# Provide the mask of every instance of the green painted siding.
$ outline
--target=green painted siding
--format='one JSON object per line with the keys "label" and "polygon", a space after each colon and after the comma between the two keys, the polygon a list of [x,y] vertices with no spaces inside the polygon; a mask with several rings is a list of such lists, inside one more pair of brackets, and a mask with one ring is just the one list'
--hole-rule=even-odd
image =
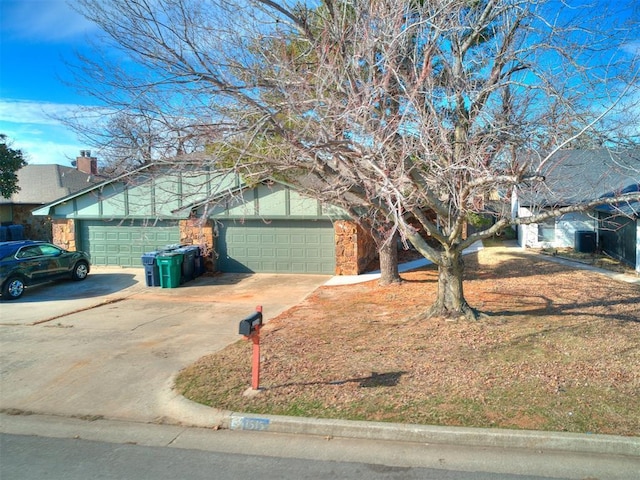
{"label": "green painted siding", "polygon": [[154,251],[168,245],[179,243],[179,229],[176,222],[161,221],[144,223],[139,221],[124,220],[126,221],[81,221],[79,227],[81,242],[81,249],[90,253],[92,264],[129,267],[142,267],[141,258],[143,253]]}
{"label": "green painted siding", "polygon": [[310,217],[319,216],[319,201],[303,196],[294,190],[290,190],[290,210],[289,214],[292,216]]}
{"label": "green painted siding", "polygon": [[225,221],[219,228],[219,234],[216,240],[216,248],[218,255],[218,270],[225,272],[297,273],[334,275],[335,269],[335,242],[333,226],[330,221],[274,220],[267,223],[260,220],[253,220],[244,222]]}
{"label": "green painted siding", "polygon": [[306,220],[317,219],[329,220],[331,218],[348,218],[347,214],[340,208],[329,206],[325,206],[318,200],[304,196],[287,186],[275,183],[259,185],[255,188],[239,192],[218,204],[211,204],[208,214],[210,218],[247,219],[267,218],[272,219],[302,219]]}

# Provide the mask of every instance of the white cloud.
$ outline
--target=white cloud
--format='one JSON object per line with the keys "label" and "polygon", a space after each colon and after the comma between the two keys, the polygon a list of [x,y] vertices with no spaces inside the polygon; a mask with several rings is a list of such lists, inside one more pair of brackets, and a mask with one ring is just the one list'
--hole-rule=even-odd
{"label": "white cloud", "polygon": [[56,116],[65,117],[78,108],[79,105],[48,103],[14,100],[0,100],[0,133],[6,134],[12,143],[13,148],[21,149],[27,161],[33,164],[53,164],[70,165],[70,161],[86,146],[80,144],[75,133],[67,127],[55,119]]}
{"label": "white cloud", "polygon": [[55,164],[71,166],[71,160],[75,158],[83,147],[78,143],[66,143],[29,139],[14,142],[14,147],[22,150],[29,164]]}
{"label": "white cloud", "polygon": [[0,121],[6,122],[26,124],[49,125],[59,125],[60,123],[56,118],[66,117],[79,108],[79,105],[54,103],[50,102],[37,102],[25,100],[4,100],[0,99]]}
{"label": "white cloud", "polygon": [[15,38],[36,41],[63,41],[80,37],[98,28],[96,25],[88,21],[71,7],[67,0],[1,0],[1,6],[3,21],[3,30]]}
{"label": "white cloud", "polygon": [[631,54],[634,56],[640,56],[640,40],[632,42],[629,42],[623,45],[622,49],[626,52]]}

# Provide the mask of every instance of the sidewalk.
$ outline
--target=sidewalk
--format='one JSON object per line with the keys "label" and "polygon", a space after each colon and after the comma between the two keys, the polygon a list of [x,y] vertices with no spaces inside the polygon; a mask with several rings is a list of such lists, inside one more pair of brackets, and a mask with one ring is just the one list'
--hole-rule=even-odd
{"label": "sidewalk", "polygon": [[[366,282],[380,278],[381,274],[380,270],[376,270],[365,274],[349,276],[333,276],[325,285],[330,286],[347,285]],[[404,272],[432,264],[432,262],[424,257],[407,263],[400,264],[398,269],[400,273]],[[465,255],[476,252],[484,248],[482,242],[478,241],[462,252]]]}
{"label": "sidewalk", "polygon": [[536,255],[540,258],[550,262],[556,263],[578,269],[586,270],[604,275],[614,280],[622,282],[640,285],[640,275],[634,275],[619,273],[579,262],[556,256],[545,255],[540,253],[527,251],[526,249],[522,249],[522,251],[528,254]]}

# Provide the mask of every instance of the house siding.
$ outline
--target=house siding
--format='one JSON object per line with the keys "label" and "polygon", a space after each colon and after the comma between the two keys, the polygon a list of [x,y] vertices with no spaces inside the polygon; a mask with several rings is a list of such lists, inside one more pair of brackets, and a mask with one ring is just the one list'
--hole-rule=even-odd
{"label": "house siding", "polygon": [[[549,219],[554,225],[555,237],[553,241],[542,241],[538,239],[539,224],[521,225],[518,226],[518,242],[521,247],[534,248],[575,248],[575,233],[578,231],[589,231],[593,232],[597,231],[597,220],[591,215],[584,213],[570,213],[557,218]],[[518,217],[528,217],[533,214],[527,207],[520,207],[518,210]]]}
{"label": "house siding", "polygon": [[[274,182],[266,182],[241,191],[237,177],[216,177],[208,174],[196,175],[183,174],[159,178],[144,175],[100,185],[94,189],[58,202],[40,211],[40,215],[51,215],[53,222],[52,234],[54,243],[71,250],[81,248],[82,222],[104,221],[108,222],[131,221],[148,221],[151,229],[155,221],[175,221],[178,225],[181,244],[196,244],[205,247],[205,258],[215,258],[216,245],[215,228],[216,222],[259,220],[267,226],[273,221],[289,221],[298,222],[321,221],[332,223],[335,242],[335,273],[339,275],[356,275],[362,273],[377,255],[375,244],[369,234],[351,221],[343,210],[302,195],[288,186]],[[190,207],[204,198],[218,198],[218,204]],[[211,260],[207,262],[208,270],[216,271],[215,261]],[[216,192],[225,196],[216,197]]]}

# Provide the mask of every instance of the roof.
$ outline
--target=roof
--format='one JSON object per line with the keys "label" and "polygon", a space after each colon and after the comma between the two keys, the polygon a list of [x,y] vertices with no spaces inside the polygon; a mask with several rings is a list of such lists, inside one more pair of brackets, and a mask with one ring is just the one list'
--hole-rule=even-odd
{"label": "roof", "polygon": [[43,205],[82,190],[88,187],[103,181],[103,179],[80,171],[75,168],[52,164],[44,164],[40,165],[26,165],[17,171],[19,191],[7,199],[0,196],[0,204],[34,204]]}
{"label": "roof", "polygon": [[[640,218],[640,201],[630,201],[626,202],[621,202],[611,205],[606,204],[597,207],[594,209],[598,212],[606,213],[612,216],[621,215],[631,217]],[[640,192],[640,183],[627,187],[620,193],[629,193]],[[604,197],[612,197],[613,193],[612,194],[604,195]]]}
{"label": "roof", "polygon": [[521,204],[527,206],[537,205],[541,207],[564,206],[576,204],[606,196],[611,197],[627,192],[637,191],[640,184],[640,149],[629,149],[617,151],[606,149],[596,149],[592,150],[560,150],[547,160],[543,168],[538,173],[544,176],[544,182],[533,186],[530,190],[520,190],[519,195]]}

